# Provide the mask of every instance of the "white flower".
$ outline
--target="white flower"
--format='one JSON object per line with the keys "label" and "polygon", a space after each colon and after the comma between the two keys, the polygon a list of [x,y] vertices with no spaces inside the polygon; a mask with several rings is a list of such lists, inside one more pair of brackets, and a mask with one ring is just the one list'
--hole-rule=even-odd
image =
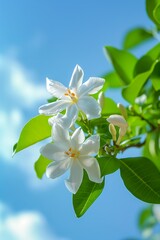
{"label": "white flower", "polygon": [[94,94],[98,92],[102,87],[104,83],[104,79],[101,78],[91,77],[84,83],[82,83],[84,74],[83,71],[79,65],[76,65],[76,66],[73,72],[69,85],[68,89],[62,84],[59,82],[51,80],[47,78],[46,81],[47,88],[48,92],[52,94],[53,96],[58,98],[58,100],[52,103],[47,104],[43,105],[39,108],[39,113],[41,114],[50,115],[54,115],[66,109],[66,112],[64,116],[65,118],[66,127],[70,127],[76,120],[78,116],[78,112],[79,110],[83,111],[86,115],[88,119],[92,119],[101,117],[100,116],[101,108],[98,103],[93,97],[89,96],[89,94]]}
{"label": "white flower", "polygon": [[128,123],[126,121],[123,116],[119,115],[115,115],[117,114],[113,115],[112,115],[108,118],[107,119],[108,122],[114,125],[119,127],[119,136],[117,141],[116,144],[119,145],[122,138],[126,133],[128,127]]}
{"label": "white flower", "polygon": [[48,123],[52,126],[55,124],[63,125],[63,115],[59,113],[58,114],[48,119]]}
{"label": "white flower", "polygon": [[90,180],[97,183],[101,183],[102,181],[99,164],[96,159],[93,155],[98,153],[100,145],[100,139],[98,135],[93,135],[85,140],[85,136],[83,131],[79,128],[75,130],[71,137],[69,134],[69,131],[63,128],[59,124],[53,125],[52,134],[52,138],[54,143],[50,143],[41,148],[41,154],[47,158],[54,161],[46,168],[46,173],[47,177],[52,178],[56,178],[63,174],[70,168],[70,175],[69,179],[65,181],[66,186],[71,192],[75,194],[78,190],[82,182],[83,176],[83,169],[85,169],[87,173]]}

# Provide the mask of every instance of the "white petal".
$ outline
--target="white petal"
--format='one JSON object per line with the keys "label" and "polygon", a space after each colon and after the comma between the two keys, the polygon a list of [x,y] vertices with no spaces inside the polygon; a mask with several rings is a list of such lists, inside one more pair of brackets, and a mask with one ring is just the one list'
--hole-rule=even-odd
{"label": "white petal", "polygon": [[51,160],[56,161],[61,161],[65,159],[66,159],[66,155],[65,153],[66,149],[63,149],[63,145],[61,144],[50,143],[46,145],[42,147],[41,146],[40,152],[42,155],[43,156]]}
{"label": "white petal", "polygon": [[85,140],[85,136],[83,130],[79,127],[80,128],[76,129],[72,135],[71,140],[71,144],[72,148],[79,150],[79,149],[81,145],[84,141]]}
{"label": "white petal", "polygon": [[119,131],[119,135],[122,136],[124,136],[125,135],[127,131],[127,127],[120,127]]}
{"label": "white petal", "polygon": [[89,120],[91,119],[98,118],[100,117],[101,109],[98,103],[93,97],[89,96],[82,96],[84,97],[80,98],[77,104],[79,108],[80,109],[84,112]]}
{"label": "white petal", "polygon": [[58,124],[54,124],[56,125],[53,125],[52,130],[52,137],[53,141],[57,143],[58,144],[63,146],[63,150],[64,149],[67,151],[69,149],[70,145],[70,138],[68,129],[64,128]]}
{"label": "white petal", "polygon": [[73,159],[72,165],[70,171],[70,175],[69,179],[65,181],[65,184],[69,191],[73,193],[74,195],[77,192],[82,182],[83,176],[83,169],[81,165],[80,165],[78,161],[74,161]]}
{"label": "white petal", "polygon": [[46,79],[46,87],[48,92],[51,93],[54,97],[61,98],[63,96],[67,89],[64,85],[57,81],[51,80],[47,78]]}
{"label": "white petal", "polygon": [[105,80],[101,78],[91,77],[86,81],[86,82],[82,84],[78,92],[79,97],[80,96],[83,96],[87,94],[94,94],[96,93],[102,88],[105,81]]}
{"label": "white petal", "polygon": [[63,123],[61,124],[65,126],[63,127],[69,128],[74,124],[78,116],[78,110],[76,105],[74,104],[70,105],[66,110],[66,112],[62,119]]}
{"label": "white petal", "polygon": [[69,158],[64,161],[54,162],[50,164],[49,165],[46,170],[46,174],[48,178],[53,178],[53,179],[58,177],[65,173],[69,168],[71,165],[71,161]]}
{"label": "white petal", "polygon": [[92,135],[92,136],[85,140],[85,142],[84,142],[80,151],[80,155],[86,155],[97,154],[99,150],[100,146],[100,137],[97,135]]}
{"label": "white petal", "polygon": [[64,115],[59,113],[58,114],[48,119],[48,123],[52,126],[55,124],[63,125],[62,124],[62,118]]}
{"label": "white petal", "polygon": [[115,115],[117,114],[113,115],[112,115],[108,118],[107,119],[108,122],[111,123],[116,126],[121,127],[128,127],[128,125],[126,121],[123,116],[119,115]]}
{"label": "white petal", "polygon": [[76,90],[81,86],[83,79],[84,74],[82,69],[79,65],[75,65],[77,66],[75,67],[73,72],[71,78],[69,85],[69,88],[72,90]]}
{"label": "white petal", "polygon": [[55,101],[57,102],[50,103],[43,105],[39,108],[39,112],[40,114],[44,114],[48,116],[56,114],[62,111],[71,104],[70,103],[69,101],[59,100]]}
{"label": "white petal", "polygon": [[104,180],[101,177],[100,168],[98,163],[96,159],[97,158],[93,158],[88,156],[82,156],[84,157],[80,157],[79,160],[81,164],[86,171],[90,180],[97,183],[100,183]]}

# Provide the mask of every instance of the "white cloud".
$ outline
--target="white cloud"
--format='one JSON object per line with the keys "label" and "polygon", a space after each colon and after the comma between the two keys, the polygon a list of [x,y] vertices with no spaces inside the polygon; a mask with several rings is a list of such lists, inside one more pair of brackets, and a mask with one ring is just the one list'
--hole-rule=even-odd
{"label": "white cloud", "polygon": [[48,179],[45,174],[42,180],[37,178],[36,174],[34,170],[34,164],[37,159],[38,159],[39,155],[39,151],[41,144],[36,144],[27,149],[20,152],[13,157],[12,162],[21,172],[24,172],[27,179],[28,186],[33,189],[38,189],[36,190],[42,191],[52,187],[52,188],[58,184],[63,181],[64,178],[59,178],[52,180],[54,179]]}
{"label": "white cloud", "polygon": [[23,118],[22,112],[17,109],[13,109],[9,112],[7,112],[0,110],[0,119],[1,137],[1,149],[0,153],[4,158],[4,159],[8,161],[11,160],[12,153],[12,149],[14,144],[17,140],[18,130],[21,125],[23,121],[24,116]]}
{"label": "white cloud", "polygon": [[33,73],[27,69],[16,59],[12,57],[8,54],[0,55],[0,73],[1,91],[0,114],[0,122],[1,144],[1,148],[0,155],[4,157],[6,160],[11,159],[12,151],[12,146],[17,140],[19,136],[20,131],[26,120],[26,115],[30,115],[30,112],[35,112],[36,116],[38,113],[38,108],[37,104],[40,102],[45,101],[48,95],[45,86],[45,79],[43,86],[35,83],[35,77]]}
{"label": "white cloud", "polygon": [[19,137],[20,132],[25,123],[27,122],[26,118],[32,111],[32,115],[38,115],[38,106],[45,102],[48,95],[45,86],[45,78],[44,81],[44,86],[40,85],[35,82],[36,77],[34,73],[27,69],[14,57],[9,54],[0,55],[0,73],[1,91],[0,114],[0,130],[1,142],[0,153],[1,159],[11,166],[18,167],[21,171],[25,172],[28,180],[29,185],[36,188],[43,189],[42,185],[53,186],[57,181],[40,181],[36,176],[33,167],[34,162],[38,159],[39,155],[39,150],[38,146],[31,150],[29,149],[23,154],[19,154],[12,158],[12,152],[13,146],[17,141]]}
{"label": "white cloud", "polygon": [[23,108],[30,107],[32,106],[39,101],[45,100],[48,96],[47,92],[45,88],[45,79],[44,81],[44,85],[40,85],[36,83],[35,82],[35,78],[36,78],[34,73],[27,69],[16,59],[7,55],[0,55],[0,70],[1,88],[3,91],[1,95],[3,104],[7,102],[9,103],[8,108],[10,108],[9,104],[10,105],[12,105],[17,103],[22,104]]}
{"label": "white cloud", "polygon": [[24,211],[17,213],[13,213],[5,204],[1,203],[0,204],[0,239],[7,240],[67,240],[64,238],[62,238],[55,235],[49,228],[45,219],[41,213],[34,211]]}

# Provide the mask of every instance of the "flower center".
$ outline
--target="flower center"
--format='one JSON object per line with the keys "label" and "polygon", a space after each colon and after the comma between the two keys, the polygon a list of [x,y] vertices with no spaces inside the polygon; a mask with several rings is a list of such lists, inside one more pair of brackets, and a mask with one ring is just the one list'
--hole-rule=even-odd
{"label": "flower center", "polygon": [[64,153],[70,157],[70,158],[77,159],[79,156],[80,152],[71,148],[69,148],[69,150]]}
{"label": "flower center", "polygon": [[73,103],[77,103],[78,99],[75,93],[69,89],[68,88],[64,95],[70,97]]}

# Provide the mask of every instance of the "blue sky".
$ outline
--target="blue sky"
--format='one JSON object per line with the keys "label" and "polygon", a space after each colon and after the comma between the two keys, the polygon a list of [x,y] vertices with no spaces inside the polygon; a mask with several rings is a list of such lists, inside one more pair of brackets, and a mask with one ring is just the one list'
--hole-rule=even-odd
{"label": "blue sky", "polygon": [[[131,27],[140,26],[153,27],[145,12],[145,0],[136,0],[132,1],[122,0],[109,1],[105,0],[95,1],[88,0],[76,1],[49,0],[45,1],[18,1],[0,0],[0,68],[1,90],[0,115],[0,131],[1,135],[0,162],[0,222],[3,227],[0,231],[0,238],[4,240],[39,240],[43,239],[50,240],[91,240],[103,239],[122,240],[134,236],[140,236],[136,226],[138,214],[144,204],[132,196],[124,187],[118,172],[113,175],[107,177],[105,190],[100,197],[82,218],[76,219],[72,206],[72,197],[65,187],[63,181],[65,176],[57,180],[37,179],[33,170],[33,164],[39,155],[39,146],[34,146],[11,158],[12,146],[16,141],[23,125],[32,117],[38,114],[38,107],[45,102],[48,95],[45,88],[45,80],[46,76],[55,80],[60,81],[67,85],[75,65],[78,64],[84,69],[86,81],[89,76],[99,76],[111,69],[111,65],[107,61],[103,52],[103,46],[110,45],[121,48],[123,36]],[[140,153],[134,150],[127,153],[123,156],[136,156]],[[108,93],[116,102],[121,99],[113,92]],[[140,55],[142,51],[138,48],[135,53]],[[17,225],[21,227],[17,231]]]}

